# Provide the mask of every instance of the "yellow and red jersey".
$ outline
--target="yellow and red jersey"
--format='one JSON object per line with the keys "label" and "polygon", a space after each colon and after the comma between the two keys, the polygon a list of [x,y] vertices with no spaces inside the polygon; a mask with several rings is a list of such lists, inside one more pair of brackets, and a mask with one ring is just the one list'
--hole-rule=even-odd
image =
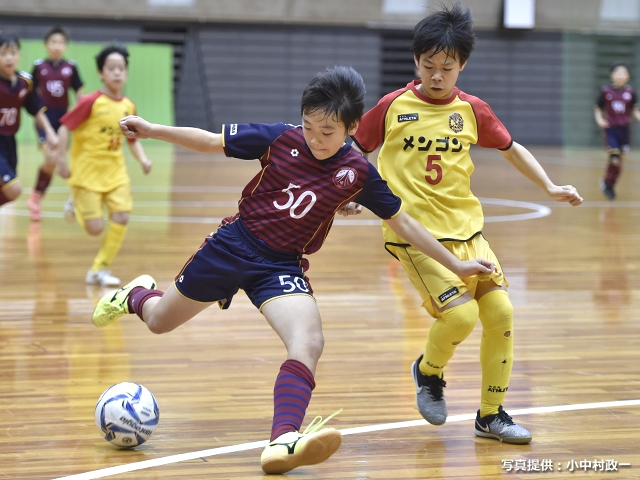
{"label": "yellow and red jersey", "polygon": [[[371,152],[381,146],[378,158],[378,170],[394,193],[402,199],[405,211],[422,223],[439,240],[467,240],[482,230],[484,221],[481,205],[470,189],[470,178],[474,168],[469,149],[472,143],[486,148],[509,149],[512,143],[511,135],[495,115],[487,103],[456,88],[448,99],[432,100],[417,89],[422,81],[414,80],[404,88],[391,93],[382,98],[377,105],[365,114],[353,139],[364,152]],[[386,243],[407,244],[384,223],[383,228]]]}
{"label": "yellow and red jersey", "polygon": [[109,192],[122,185],[129,183],[129,178],[125,164],[125,158],[122,150],[123,136],[119,127],[119,120],[126,116],[135,114],[135,106],[132,101],[125,97],[116,100],[100,91],[82,97],[76,106],[62,117],[60,122],[68,127],[73,133],[71,152],[71,176],[68,182],[70,186],[80,187],[99,192]]}

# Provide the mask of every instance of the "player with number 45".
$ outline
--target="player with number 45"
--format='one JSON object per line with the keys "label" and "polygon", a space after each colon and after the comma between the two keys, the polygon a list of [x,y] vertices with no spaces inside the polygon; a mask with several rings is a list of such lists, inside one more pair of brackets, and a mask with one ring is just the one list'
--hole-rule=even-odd
{"label": "player with number 45", "polygon": [[243,190],[237,214],[224,220],[216,233],[210,235],[186,264],[166,293],[155,289],[154,279],[144,274],[114,293],[107,294],[97,305],[92,320],[98,326],[103,326],[127,313],[136,313],[153,333],[166,333],[178,327],[215,302],[227,310],[237,291],[242,288],[285,344],[288,359],[282,364],[274,386],[274,414],[270,442],[260,458],[265,473],[283,473],[299,466],[319,463],[330,457],[341,446],[341,432],[331,428],[321,428],[326,421],[312,422],[303,432],[299,431],[315,385],[315,370],[324,345],[320,316],[307,276],[308,262],[304,255],[316,252],[322,245],[338,209],[352,201],[357,201],[370,209],[426,254],[461,276],[490,275],[495,265],[485,260],[460,261],[438,243],[425,228],[403,211],[401,200],[391,192],[374,167],[345,141],[347,135],[355,133],[364,110],[364,84],[360,75],[350,67],[334,67],[315,76],[303,92],[301,104],[302,125],[274,124],[224,124],[221,134],[185,127],[175,127],[151,124],[136,115],[123,118],[119,125],[127,138],[155,138],[202,153],[219,153],[245,160],[259,159],[261,169]]}

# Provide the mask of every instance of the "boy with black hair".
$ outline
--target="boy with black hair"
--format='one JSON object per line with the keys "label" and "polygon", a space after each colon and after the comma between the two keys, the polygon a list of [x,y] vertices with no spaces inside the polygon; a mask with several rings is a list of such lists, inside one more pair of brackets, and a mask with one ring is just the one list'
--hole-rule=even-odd
{"label": "boy with black hair", "polygon": [[20,43],[18,37],[12,33],[0,33],[0,206],[15,199],[22,193],[22,188],[18,180],[16,171],[18,162],[15,136],[20,126],[20,116],[22,107],[35,117],[36,123],[45,133],[45,149],[51,156],[57,153],[58,137],[46,116],[34,89],[32,78],[29,74],[16,70],[20,57]]}
{"label": "boy with black hair", "polygon": [[364,115],[354,140],[362,152],[371,152],[380,147],[378,166],[381,176],[403,200],[407,212],[419,221],[449,250],[459,258],[487,257],[498,267],[491,275],[464,277],[443,268],[431,258],[418,251],[412,241],[382,224],[387,249],[400,260],[416,290],[420,293],[425,309],[436,319],[430,329],[425,351],[412,365],[412,374],[416,388],[418,410],[428,422],[439,426],[446,421],[447,413],[443,392],[445,385],[443,371],[458,345],[472,332],[479,316],[483,327],[480,351],[482,374],[481,406],[477,413],[475,434],[514,444],[529,443],[532,437],[526,429],[514,423],[502,407],[509,384],[513,360],[513,309],[506,289],[508,284],[495,255],[482,235],[483,215],[481,204],[470,190],[470,177],[474,169],[469,150],[471,144],[497,149],[517,169],[555,200],[578,205],[583,201],[573,186],[556,186],[528,150],[512,140],[510,134],[485,102],[459,90],[454,86],[475,45],[472,14],[458,3],[453,6],[431,14],[415,26],[412,47],[420,78],[382,98],[376,106]]}
{"label": "boy with black hair", "polygon": [[260,159],[262,169],[244,189],[237,214],[224,220],[216,233],[210,235],[178,274],[171,288],[164,292],[155,289],[156,283],[149,275],[142,275],[114,293],[105,294],[93,313],[93,324],[104,327],[126,313],[136,313],[153,333],[165,333],[177,328],[214,303],[226,310],[239,289],[243,289],[284,343],[288,354],[274,384],[274,412],[270,442],[261,455],[262,469],[267,473],[283,473],[299,466],[316,464],[329,458],[341,445],[341,433],[331,428],[320,429],[328,419],[299,432],[315,385],[315,370],[324,345],[320,315],[306,274],[309,264],[304,255],[313,253],[321,247],[339,208],[353,200],[358,201],[386,220],[389,226],[411,241],[418,249],[464,277],[491,273],[494,265],[484,260],[460,261],[439,244],[421,225],[402,210],[401,200],[391,192],[374,167],[345,141],[347,135],[355,133],[364,110],[364,84],[359,74],[350,67],[334,67],[314,77],[303,92],[301,104],[302,126],[283,124],[224,124],[221,135],[198,129],[151,124],[138,117],[126,117],[119,123],[127,138],[155,138],[202,153],[220,153],[241,159]]}
{"label": "boy with black hair", "polygon": [[640,112],[636,92],[628,83],[630,77],[629,68],[625,63],[619,62],[612,65],[610,71],[611,85],[603,85],[594,110],[595,119],[598,126],[604,130],[607,150],[609,157],[604,177],[601,181],[601,188],[605,196],[614,201],[616,196],[614,188],[620,174],[624,158],[629,149],[631,124],[634,118],[640,122]]}
{"label": "boy with black hair", "polygon": [[[127,79],[128,51],[123,46],[111,45],[104,48],[96,57],[98,74],[103,83],[103,88],[83,97],[76,106],[61,118],[59,133],[62,146],[66,148],[69,131],[73,131],[70,172],[68,183],[71,188],[76,220],[89,235],[96,236],[101,234],[104,228],[104,205],[109,213],[109,224],[98,253],[85,278],[86,284],[106,287],[120,285],[120,280],[107,269],[119,251],[125,236],[132,204],[130,181],[122,148],[122,135],[118,123],[121,118],[135,113],[135,104],[121,93]],[[146,175],[153,166],[146,156],[141,143],[129,138],[129,147]],[[69,170],[65,160],[61,159],[61,170]]]}
{"label": "boy with black hair", "polygon": [[[60,119],[67,111],[69,104],[68,92],[72,88],[76,91],[77,99],[81,99],[83,83],[74,62],[63,58],[68,42],[68,36],[65,30],[58,26],[54,26],[44,36],[45,47],[49,58],[35,60],[32,74],[34,88],[46,108],[45,113],[54,130],[58,130],[60,126]],[[39,170],[35,185],[28,199],[27,203],[32,221],[39,221],[41,217],[41,200],[50,183],[58,162],[58,152],[51,152],[45,148],[44,153],[44,161]],[[41,144],[44,140],[44,130],[37,128]]]}

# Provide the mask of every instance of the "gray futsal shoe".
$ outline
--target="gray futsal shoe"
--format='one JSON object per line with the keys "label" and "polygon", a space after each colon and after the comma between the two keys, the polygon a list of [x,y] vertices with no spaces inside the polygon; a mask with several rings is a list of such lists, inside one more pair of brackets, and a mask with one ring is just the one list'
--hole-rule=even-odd
{"label": "gray futsal shoe", "polygon": [[507,414],[500,405],[498,414],[489,415],[481,418],[478,409],[475,425],[475,434],[482,437],[493,438],[505,443],[514,444],[526,444],[532,441],[532,435],[528,430],[516,424],[508,414]]}
{"label": "gray futsal shoe", "polygon": [[419,411],[425,420],[434,425],[440,425],[445,423],[447,415],[446,403],[443,396],[443,389],[447,383],[441,378],[437,376],[425,376],[419,369],[419,365],[422,355],[412,364],[412,375],[416,389],[416,396],[417,406]]}

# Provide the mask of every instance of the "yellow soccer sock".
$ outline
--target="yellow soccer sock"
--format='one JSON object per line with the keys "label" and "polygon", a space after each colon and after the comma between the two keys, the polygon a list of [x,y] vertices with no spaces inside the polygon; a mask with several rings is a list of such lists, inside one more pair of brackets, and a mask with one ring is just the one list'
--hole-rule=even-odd
{"label": "yellow soccer sock", "polygon": [[420,371],[425,375],[430,376],[435,375],[441,377],[443,369],[454,354],[456,346],[464,340],[473,331],[478,318],[478,303],[474,300],[462,304],[444,311],[439,318],[435,320],[429,331],[429,335],[423,358],[419,365]]}
{"label": "yellow soccer sock", "polygon": [[108,229],[103,239],[101,247],[95,259],[92,267],[92,271],[97,271],[106,268],[110,265],[117,254],[122,244],[127,230],[127,226],[110,221]]}
{"label": "yellow soccer sock", "polygon": [[478,302],[480,319],[483,327],[480,349],[480,360],[482,372],[482,385],[480,417],[498,413],[499,406],[503,404],[509,384],[513,362],[513,308],[506,290],[494,290],[482,296]]}

